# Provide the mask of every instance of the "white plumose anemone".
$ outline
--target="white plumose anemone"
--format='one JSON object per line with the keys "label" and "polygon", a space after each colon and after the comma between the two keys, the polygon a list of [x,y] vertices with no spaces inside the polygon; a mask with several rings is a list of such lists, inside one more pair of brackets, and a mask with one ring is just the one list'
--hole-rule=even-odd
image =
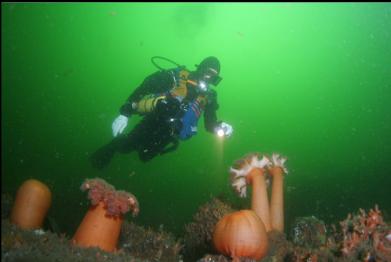
{"label": "white plumose anemone", "polygon": [[284,158],[279,155],[280,154],[274,153],[272,155],[272,165],[277,167],[281,167],[284,173],[287,174],[288,174],[288,170],[287,169],[284,165],[287,159],[286,157]]}
{"label": "white plumose anemone", "polygon": [[231,178],[232,185],[237,193],[238,193],[240,197],[246,197],[247,187],[247,183],[246,178],[250,171],[254,168],[260,168],[262,169],[266,167],[274,166],[281,167],[284,173],[288,175],[288,171],[284,164],[288,158],[282,157],[277,153],[273,153],[271,160],[266,156],[264,154],[260,160],[257,154],[252,155],[248,160],[244,160],[245,163],[240,169],[230,168]]}
{"label": "white plumose anemone", "polygon": [[254,168],[263,168],[271,164],[270,160],[265,156],[264,156],[260,159],[259,160],[258,155],[254,154],[255,155],[251,156],[250,161],[245,161],[245,164],[239,169],[230,168],[231,177],[232,185],[237,193],[238,193],[240,197],[246,197],[247,185],[246,177],[250,171]]}

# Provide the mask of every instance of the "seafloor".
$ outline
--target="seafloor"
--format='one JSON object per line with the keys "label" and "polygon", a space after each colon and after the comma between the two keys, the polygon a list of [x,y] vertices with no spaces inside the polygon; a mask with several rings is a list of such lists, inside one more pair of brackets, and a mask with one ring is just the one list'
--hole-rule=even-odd
{"label": "seafloor", "polygon": [[[169,232],[143,227],[127,221],[123,223],[117,251],[112,254],[96,248],[83,248],[72,245],[70,240],[71,236],[56,231],[50,225],[38,230],[23,230],[10,223],[9,216],[13,201],[11,196],[2,194],[1,255],[1,261],[39,261],[46,262],[63,261],[82,262],[93,261],[144,261],[176,262],[177,261],[218,262],[233,261],[230,257],[219,254],[213,249],[212,238],[214,226],[225,214],[235,211],[233,207],[219,199],[213,198],[199,208],[191,223],[187,224],[181,238],[177,238]],[[278,261],[303,261],[307,262],[324,261],[391,261],[391,224],[385,222],[379,209],[376,205],[373,209],[366,211],[361,209],[353,214],[347,214],[347,218],[336,225],[325,225],[322,220],[315,217],[307,217],[297,218],[290,234],[285,234],[274,231],[269,232],[269,250],[267,256],[259,261],[265,262]],[[242,257],[241,261],[255,261],[257,260]]]}

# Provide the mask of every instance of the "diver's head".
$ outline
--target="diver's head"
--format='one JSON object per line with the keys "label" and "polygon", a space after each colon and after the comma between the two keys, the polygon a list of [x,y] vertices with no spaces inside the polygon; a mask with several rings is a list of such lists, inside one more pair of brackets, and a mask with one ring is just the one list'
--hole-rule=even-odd
{"label": "diver's head", "polygon": [[206,86],[210,84],[217,86],[222,79],[219,75],[220,71],[220,64],[219,60],[215,57],[211,56],[206,58],[198,65],[196,65],[197,67],[196,74],[198,77],[200,83],[204,82],[205,86]]}

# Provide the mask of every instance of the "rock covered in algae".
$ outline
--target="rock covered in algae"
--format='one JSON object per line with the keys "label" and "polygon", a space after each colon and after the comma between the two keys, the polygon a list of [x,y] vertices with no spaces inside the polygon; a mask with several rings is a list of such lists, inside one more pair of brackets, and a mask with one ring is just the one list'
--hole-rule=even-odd
{"label": "rock covered in algae", "polygon": [[193,217],[193,221],[190,223],[185,225],[185,233],[184,237],[185,249],[185,257],[189,257],[189,259],[194,259],[206,253],[214,252],[212,241],[213,237],[213,233],[215,226],[220,219],[225,215],[231,213],[235,211],[231,206],[216,198],[213,198],[208,202],[200,207],[197,212]]}
{"label": "rock covered in algae", "polygon": [[183,246],[171,233],[160,230],[156,231],[150,228],[145,228],[129,222],[125,221],[123,225],[122,225],[119,243],[119,247],[126,252],[131,254],[136,257],[151,261],[169,262],[174,261],[182,261],[181,252]]}
{"label": "rock covered in algae", "polygon": [[36,230],[23,230],[14,225],[7,219],[2,219],[1,230],[1,261],[8,262],[33,261],[48,262],[56,261],[59,262],[89,262],[102,261],[123,262],[127,261],[140,262],[147,262],[146,260],[137,258],[128,253],[121,251],[114,253],[109,253],[99,249],[100,248],[82,248],[71,245],[70,239],[64,235],[59,236],[54,233],[40,229]]}
{"label": "rock covered in algae", "polygon": [[291,238],[294,244],[302,247],[313,248],[319,248],[325,245],[327,238],[326,234],[327,232],[325,224],[323,221],[313,216],[307,217],[300,217],[296,218],[293,224],[291,232]]}

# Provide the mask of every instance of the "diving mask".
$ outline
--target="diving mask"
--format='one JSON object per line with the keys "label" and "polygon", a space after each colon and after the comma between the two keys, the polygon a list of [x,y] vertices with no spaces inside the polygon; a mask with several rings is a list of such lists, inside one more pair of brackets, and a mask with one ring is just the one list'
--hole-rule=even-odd
{"label": "diving mask", "polygon": [[187,80],[187,82],[196,87],[199,91],[204,92],[208,91],[209,87],[210,84],[216,86],[217,86],[222,79],[218,74],[218,73],[215,69],[211,68],[208,68],[207,70],[200,74],[199,74],[197,78],[200,80],[196,81],[192,80]]}
{"label": "diving mask", "polygon": [[211,84],[215,86],[217,86],[220,82],[222,79],[218,74],[218,73],[215,69],[211,68],[208,68],[204,74],[202,78],[202,79]]}

